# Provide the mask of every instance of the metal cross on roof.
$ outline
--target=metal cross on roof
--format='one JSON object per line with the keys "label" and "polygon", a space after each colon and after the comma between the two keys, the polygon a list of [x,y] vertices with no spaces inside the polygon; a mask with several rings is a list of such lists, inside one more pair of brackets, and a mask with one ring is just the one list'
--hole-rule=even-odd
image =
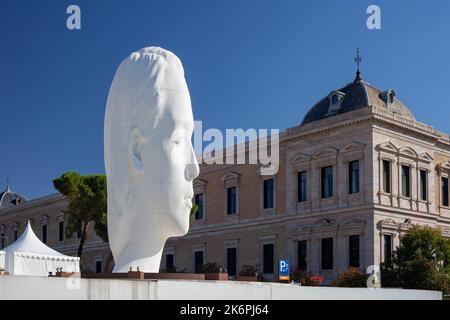
{"label": "metal cross on roof", "polygon": [[355,82],[361,80],[360,73],[360,64],[362,60],[360,55],[359,52],[359,48],[357,48],[357,54],[354,60],[356,62],[357,66],[357,70],[356,75]]}
{"label": "metal cross on roof", "polygon": [[362,60],[360,55],[359,52],[359,48],[357,48],[357,56],[355,57],[355,61],[357,64],[357,69],[359,72],[359,67]]}

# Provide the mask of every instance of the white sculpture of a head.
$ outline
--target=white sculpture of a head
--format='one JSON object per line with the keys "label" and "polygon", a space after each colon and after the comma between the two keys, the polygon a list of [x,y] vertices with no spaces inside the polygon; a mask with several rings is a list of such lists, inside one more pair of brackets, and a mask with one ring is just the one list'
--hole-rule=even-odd
{"label": "white sculpture of a head", "polygon": [[169,237],[185,235],[189,228],[189,215],[192,205],[193,190],[192,181],[200,172],[191,141],[194,123],[189,92],[184,76],[184,70],[178,57],[171,52],[158,47],[148,47],[133,53],[120,64],[113,79],[107,102],[104,130],[104,149],[108,196],[108,236],[115,263],[114,272],[125,272],[131,268],[147,272],[158,272],[163,248],[166,241]]}

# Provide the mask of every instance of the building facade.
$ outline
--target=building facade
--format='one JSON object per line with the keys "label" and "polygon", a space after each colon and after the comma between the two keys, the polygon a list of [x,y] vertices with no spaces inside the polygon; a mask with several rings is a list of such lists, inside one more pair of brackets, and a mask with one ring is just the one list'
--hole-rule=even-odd
{"label": "building facade", "polygon": [[[275,279],[277,275],[277,259],[289,259],[291,267],[314,274],[322,274],[328,281],[336,278],[339,273],[353,266],[364,270],[389,259],[401,236],[414,224],[427,225],[440,228],[445,236],[450,236],[450,212],[448,182],[450,171],[450,137],[428,125],[418,122],[408,108],[397,99],[394,89],[381,90],[362,80],[358,74],[356,79],[342,88],[332,91],[311,108],[300,124],[281,133],[279,145],[279,170],[274,176],[260,175],[260,165],[224,164],[200,165],[200,177],[194,181],[195,201],[199,206],[188,234],[182,237],[168,239],[163,254],[161,269],[201,273],[203,264],[210,262],[220,263],[231,275],[237,275],[244,265],[254,266],[267,279]],[[75,254],[78,244],[76,235],[69,239],[61,238],[66,200],[59,194],[29,201],[21,200],[16,203],[0,204],[0,235],[5,246],[22,232],[27,218],[31,218],[33,228],[51,247],[65,254]],[[90,228],[82,265],[83,269],[92,271],[111,270],[108,245],[100,240]]]}
{"label": "building facade", "polygon": [[[68,203],[67,199],[59,193],[35,199],[29,201],[22,196],[12,191],[7,187],[5,191],[0,194],[0,250],[9,245],[19,238],[26,227],[28,219],[30,221],[31,227],[40,240],[50,247],[66,255],[76,256],[81,236],[81,232],[75,234],[69,238],[65,235],[65,216],[64,211],[67,209]],[[83,250],[83,256],[80,269],[89,272],[102,272],[107,266],[109,259],[109,245],[96,235],[92,224],[88,228],[88,234],[86,243]]]}

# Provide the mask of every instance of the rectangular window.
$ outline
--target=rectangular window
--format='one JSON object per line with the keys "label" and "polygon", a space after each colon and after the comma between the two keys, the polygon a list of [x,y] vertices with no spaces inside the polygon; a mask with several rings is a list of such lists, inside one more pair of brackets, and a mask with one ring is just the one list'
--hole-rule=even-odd
{"label": "rectangular window", "polygon": [[103,261],[99,260],[95,262],[95,272],[98,273],[102,273],[102,262]]}
{"label": "rectangular window", "polygon": [[59,238],[58,236],[59,241],[63,241],[64,239],[64,221],[60,221],[59,224]]}
{"label": "rectangular window", "polygon": [[18,238],[18,231],[16,230],[14,230],[14,240],[15,242]]}
{"label": "rectangular window", "polygon": [[274,272],[274,244],[266,244],[264,245],[263,246],[263,273],[266,274],[273,274]]}
{"label": "rectangular window", "polygon": [[383,160],[382,165],[383,163],[383,191],[387,193],[391,193],[391,162],[387,160]]}
{"label": "rectangular window", "polygon": [[298,202],[303,202],[307,200],[307,180],[306,171],[301,171],[303,172],[298,172]]}
{"label": "rectangular window", "polygon": [[269,180],[264,180],[263,185],[263,207],[264,209],[273,208],[273,194],[274,196],[273,189],[273,179],[267,179]]}
{"label": "rectangular window", "polygon": [[165,258],[166,260],[166,271],[171,271],[174,267],[174,255],[172,254],[166,254]]}
{"label": "rectangular window", "polygon": [[384,260],[385,264],[389,265],[391,263],[392,251],[392,236],[387,234],[385,234],[384,237]]}
{"label": "rectangular window", "polygon": [[194,202],[198,205],[198,209],[196,213],[195,214],[195,220],[199,220],[203,219],[204,215],[204,197],[203,193],[199,193],[201,194],[196,194],[194,198]]}
{"label": "rectangular window", "polygon": [[203,251],[196,251],[194,254],[194,265],[195,269],[194,272],[197,273],[203,273]]}
{"label": "rectangular window", "polygon": [[349,194],[352,194],[359,193],[360,189],[359,176],[359,161],[357,160],[355,161],[350,161],[348,170],[349,174]]}
{"label": "rectangular window", "polygon": [[448,178],[446,177],[441,177],[441,182],[442,206],[444,206],[448,207],[449,205],[449,193],[448,182]]}
{"label": "rectangular window", "polygon": [[360,266],[360,236],[358,235],[353,235],[349,236],[349,266],[352,267],[359,268]]}
{"label": "rectangular window", "polygon": [[323,238],[322,241],[322,250],[321,254],[322,258],[321,264],[322,270],[329,270],[333,269],[333,238]]}
{"label": "rectangular window", "polygon": [[298,270],[301,271],[306,271],[307,269],[307,241],[305,240],[301,240],[303,241],[298,241]]}
{"label": "rectangular window", "polygon": [[43,238],[42,242],[44,243],[47,243],[47,225],[43,225],[42,228],[42,240]]}
{"label": "rectangular window", "polygon": [[227,188],[227,215],[236,214],[237,211],[236,208],[237,201],[236,203],[236,187],[231,187]]}
{"label": "rectangular window", "polygon": [[401,167],[402,195],[405,197],[409,197],[411,196],[410,179],[410,167],[406,165],[402,165]]}
{"label": "rectangular window", "polygon": [[230,276],[234,276],[236,275],[237,265],[237,248],[227,248],[226,252],[227,256],[227,271]]}
{"label": "rectangular window", "polygon": [[5,235],[6,234],[2,233],[0,235],[0,249],[3,249],[5,246]]}
{"label": "rectangular window", "polygon": [[427,190],[427,183],[428,185],[427,178],[427,171],[425,170],[420,170],[420,199],[424,201],[427,201],[428,197]]}
{"label": "rectangular window", "polygon": [[328,198],[333,196],[333,169],[332,165],[327,167],[322,167],[321,170],[321,194],[322,198]]}

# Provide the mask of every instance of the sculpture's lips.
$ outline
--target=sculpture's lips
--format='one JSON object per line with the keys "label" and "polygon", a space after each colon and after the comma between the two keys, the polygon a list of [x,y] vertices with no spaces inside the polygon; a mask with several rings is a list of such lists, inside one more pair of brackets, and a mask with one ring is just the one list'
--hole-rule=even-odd
{"label": "sculpture's lips", "polygon": [[186,205],[188,208],[192,208],[192,199],[190,198],[185,198],[185,200],[184,200]]}
{"label": "sculpture's lips", "polygon": [[187,207],[191,208],[193,204],[192,203],[193,194],[190,193],[184,197],[184,202],[186,203]]}

